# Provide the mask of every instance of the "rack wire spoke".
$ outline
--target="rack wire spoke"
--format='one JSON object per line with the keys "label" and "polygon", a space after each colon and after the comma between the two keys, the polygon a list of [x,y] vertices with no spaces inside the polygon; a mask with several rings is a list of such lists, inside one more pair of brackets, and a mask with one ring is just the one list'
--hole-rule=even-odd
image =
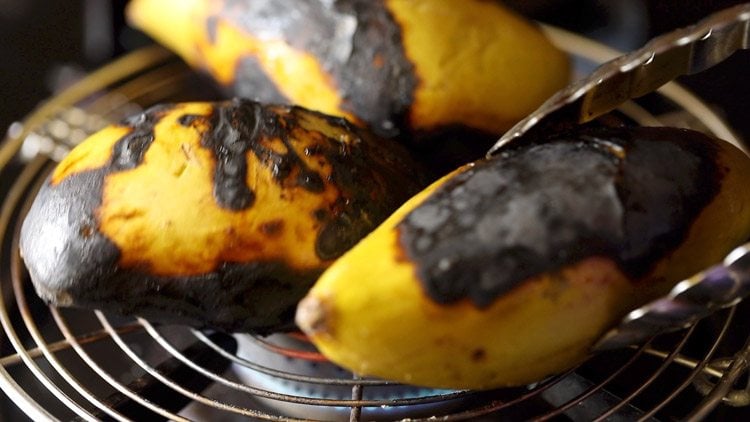
{"label": "rack wire spoke", "polygon": [[647,379],[640,384],[638,388],[637,388],[624,398],[617,404],[613,406],[607,411],[596,418],[596,421],[604,421],[630,402],[652,384],[659,376],[671,363],[674,359],[677,356],[693,333],[695,326],[691,326],[687,331],[683,333],[680,340],[658,368],[651,373]]}
{"label": "rack wire spoke", "polygon": [[[47,348],[28,310],[23,293],[23,289],[17,276],[18,269],[17,262],[17,236],[10,235],[9,231],[14,227],[10,221],[11,216],[26,192],[26,187],[32,183],[34,177],[44,166],[47,162],[41,156],[26,166],[9,192],[0,212],[0,238],[4,239],[8,235],[13,236],[11,267],[12,285],[18,308],[22,310],[22,317],[26,325],[26,329],[43,353],[48,363],[69,383],[81,394],[88,398],[94,397],[84,388],[78,386],[69,372],[64,369]],[[2,306],[2,318],[5,334],[26,366],[36,378],[41,383],[62,403],[79,416],[87,420],[94,420],[89,412],[66,393],[43,371],[26,350],[18,334],[9,322],[5,306]],[[4,253],[0,244],[0,256]],[[98,405],[105,407],[102,403]]]}
{"label": "rack wire spoke", "polygon": [[322,377],[302,375],[259,364],[255,362],[237,355],[228,352],[214,343],[202,332],[198,330],[192,330],[193,334],[223,357],[243,367],[251,369],[260,373],[287,380],[306,383],[315,383],[333,385],[342,385],[351,386],[357,384],[375,386],[383,386],[397,384],[390,381],[374,379],[358,379],[340,378]]}
{"label": "rack wire spoke", "polygon": [[[83,345],[95,343],[110,338],[109,333],[105,330],[96,330],[90,332],[76,335],[76,341]],[[72,346],[67,340],[63,339],[58,341],[46,344],[46,349],[53,353],[71,348]],[[0,366],[5,367],[9,367],[23,362],[19,354],[11,354],[0,357]],[[128,334],[142,329],[141,324],[127,324],[115,328],[119,334]],[[29,356],[34,359],[41,358],[45,356],[41,348],[37,348],[25,349]]]}
{"label": "rack wire spoke", "polygon": [[404,406],[429,403],[457,398],[471,393],[465,391],[458,391],[450,393],[409,398],[404,398],[384,400],[364,400],[354,401],[350,399],[334,399],[314,398],[278,393],[249,386],[245,384],[235,382],[204,370],[187,359],[159,334],[153,326],[147,320],[139,319],[149,333],[156,339],[159,344],[184,363],[202,374],[230,387],[248,392],[257,396],[270,399],[284,401],[292,403],[322,406],[349,406],[353,405],[365,407],[382,406]]}
{"label": "rack wire spoke", "polygon": [[[51,306],[51,312],[58,327],[81,359],[98,375],[109,385],[125,396],[154,412],[168,419],[183,422],[188,420],[166,410],[142,397],[136,392],[130,389],[124,384],[117,380],[92,358],[89,353],[84,350],[81,344],[76,341],[76,337],[57,309]],[[111,336],[114,331],[107,330]]]}
{"label": "rack wire spoke", "polygon": [[[669,394],[663,400],[644,416],[646,419],[652,417],[660,410],[674,399],[686,388],[693,383],[696,378],[705,371],[706,367],[709,365],[721,342],[725,337],[736,312],[736,307],[732,306],[729,310],[725,321],[711,346],[701,360],[697,362],[695,366],[686,377],[684,381]],[[680,357],[678,353],[670,353],[670,362],[674,362]]]}

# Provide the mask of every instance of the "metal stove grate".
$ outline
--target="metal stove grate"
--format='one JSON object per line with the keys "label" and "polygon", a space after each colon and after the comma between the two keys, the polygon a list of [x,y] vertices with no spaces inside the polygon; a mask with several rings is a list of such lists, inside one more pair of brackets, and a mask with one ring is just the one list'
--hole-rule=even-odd
{"label": "metal stove grate", "polygon": [[[231,421],[245,417],[264,420],[350,419],[473,420],[477,419],[664,420],[720,414],[736,416],[750,400],[747,386],[736,386],[744,377],[750,355],[748,306],[742,304],[719,313],[684,331],[658,337],[646,345],[595,356],[574,370],[532,386],[481,392],[428,390],[357,377],[331,365],[299,336],[288,335],[263,338],[197,331],[183,327],[154,325],[145,320],[109,316],[103,313],[48,307],[35,296],[17,249],[20,221],[39,185],[57,160],[88,133],[153,103],[168,101],[212,99],[221,97],[174,56],[156,46],[133,53],[105,67],[48,101],[20,124],[13,125],[0,149],[0,291],[3,297],[0,306],[0,389],[31,419],[126,420],[151,420],[155,419]],[[674,84],[640,102],[627,105],[621,112],[642,123],[690,124],[736,142],[730,131],[705,105]],[[549,27],[550,35],[576,58],[581,69],[612,57],[616,53],[578,36]]]}

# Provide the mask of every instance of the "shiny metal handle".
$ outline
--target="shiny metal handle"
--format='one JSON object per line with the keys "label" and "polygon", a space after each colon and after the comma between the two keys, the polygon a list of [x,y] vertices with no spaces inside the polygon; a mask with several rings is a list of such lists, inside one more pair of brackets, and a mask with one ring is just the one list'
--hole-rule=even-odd
{"label": "shiny metal handle", "polygon": [[586,77],[569,85],[551,97],[538,109],[504,134],[487,153],[488,158],[511,143],[517,144],[549,129],[557,123],[584,123],[612,110],[626,101],[652,92],[680,75],[697,73],[709,68],[724,60],[738,50],[750,48],[750,2],[717,12],[693,26],[673,31],[653,39],[640,49],[603,64]]}
{"label": "shiny metal handle", "polygon": [[606,333],[593,347],[593,351],[602,351],[642,343],[655,335],[684,328],[720,309],[734,305],[750,294],[750,242],[734,249],[723,262],[677,284],[667,295],[630,312],[617,326]]}

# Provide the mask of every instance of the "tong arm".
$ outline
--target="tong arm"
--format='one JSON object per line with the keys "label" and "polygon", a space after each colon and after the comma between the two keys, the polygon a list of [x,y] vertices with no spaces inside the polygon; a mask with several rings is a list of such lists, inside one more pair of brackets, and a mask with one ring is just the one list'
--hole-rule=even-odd
{"label": "tong arm", "polygon": [[750,48],[750,2],[717,12],[692,26],[670,32],[655,38],[639,49],[603,64],[587,76],[569,85],[555,94],[533,113],[519,122],[501,137],[486,154],[488,158],[509,145],[522,143],[524,139],[533,138],[532,134],[542,133],[559,122],[584,123],[612,110],[628,100],[642,96],[651,92],[680,75],[697,73],[707,69],[726,59],[738,50]]}
{"label": "tong arm", "polygon": [[730,252],[722,263],[709,268],[679,283],[665,296],[632,311],[614,328],[610,330],[594,345],[593,350],[598,351],[614,349],[644,342],[655,335],[688,327],[690,325],[720,309],[734,305],[750,294],[750,243],[746,243]]}

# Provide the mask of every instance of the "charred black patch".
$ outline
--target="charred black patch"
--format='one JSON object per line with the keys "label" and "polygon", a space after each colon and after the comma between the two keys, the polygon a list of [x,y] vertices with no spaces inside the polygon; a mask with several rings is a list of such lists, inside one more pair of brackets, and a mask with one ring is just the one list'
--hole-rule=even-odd
{"label": "charred black patch", "polygon": [[471,360],[475,362],[481,362],[487,359],[487,354],[485,350],[480,348],[477,349],[473,350],[471,353]]}
{"label": "charred black patch", "polygon": [[[371,124],[373,129],[380,135],[393,136],[404,122],[418,82],[412,64],[408,59],[402,43],[401,29],[382,1],[359,0],[344,2],[332,2],[320,0],[296,0],[285,2],[266,0],[251,2],[239,2],[235,0],[226,0],[219,16],[229,21],[251,34],[259,34],[276,39],[283,39],[291,46],[299,50],[308,52],[317,58],[322,68],[332,76],[339,91],[343,96],[343,107]],[[238,72],[236,88],[245,84],[256,85],[245,72]]]}
{"label": "charred black patch", "polygon": [[216,106],[210,118],[211,122],[211,130],[204,134],[201,144],[212,151],[216,160],[216,164],[214,172],[214,196],[220,206],[237,211],[251,207],[255,199],[255,195],[246,184],[247,172],[247,163],[246,154],[256,140],[258,128],[260,124],[261,106],[256,103],[246,102],[236,106]]}
{"label": "charred black patch", "polygon": [[168,104],[153,107],[141,113],[123,120],[122,124],[131,128],[131,132],[123,137],[114,144],[110,168],[111,171],[120,171],[132,169],[136,167],[141,163],[146,152],[154,140],[154,127],[158,122],[173,106]]}
{"label": "charred black patch", "polygon": [[[298,113],[312,113],[335,127],[343,127],[353,135],[350,146],[342,145],[339,139],[325,138],[301,149],[309,156],[321,157],[331,168],[331,174],[327,179],[339,192],[339,198],[331,209],[320,209],[313,212],[316,220],[322,222],[316,241],[316,253],[322,259],[327,260],[336,258],[352,247],[407,198],[416,192],[427,183],[424,170],[413,162],[406,150],[391,140],[374,139],[344,119],[333,117],[296,107],[290,107],[288,115],[283,122],[272,127],[284,128],[283,132],[267,133],[268,137],[277,137],[285,143],[288,153],[281,155],[269,150],[259,150],[257,155],[273,163],[273,171],[281,181],[286,176],[296,173],[295,184],[312,192],[321,192],[324,186],[321,176],[311,171],[302,159],[295,153],[296,149],[288,135],[300,126]],[[403,181],[403,174],[410,174],[414,176],[411,180]]]}
{"label": "charred black patch", "polygon": [[484,161],[449,180],[398,225],[400,241],[411,261],[415,263],[419,279],[428,295],[437,302],[446,304],[467,297],[480,307],[488,306],[497,297],[529,277],[556,270],[590,256],[609,256],[631,277],[636,278],[645,274],[670,251],[680,246],[695,218],[719,191],[722,171],[716,164],[716,146],[704,134],[665,128],[605,129],[587,129],[562,135],[545,143],[512,150],[489,161]]}
{"label": "charred black patch", "polygon": [[48,183],[39,191],[23,223],[20,240],[20,250],[39,296],[47,302],[62,305],[60,298],[66,296],[72,286],[80,286],[84,289],[91,287],[91,273],[105,278],[113,273],[120,256],[120,250],[116,245],[97,230],[98,226],[96,211],[101,205],[103,182],[109,172],[107,168],[100,168],[71,175],[52,187]]}
{"label": "charred black patch", "polygon": [[316,241],[316,253],[321,259],[328,260],[336,258],[352,247],[374,227],[360,220],[351,220],[349,213],[343,213],[338,216],[327,221],[326,223],[318,233]]}
{"label": "charred black patch", "polygon": [[[627,272],[636,277],[646,274],[657,260],[676,248],[682,243],[695,218],[718,193],[726,170],[717,165],[718,148],[715,142],[711,142],[701,133],[687,130],[667,128],[633,128],[631,131],[619,131],[620,142],[627,148],[627,157],[623,162],[618,178],[618,194],[623,205],[628,212],[623,223],[624,243],[619,256],[625,266]],[[606,139],[605,135],[593,134],[599,139]]]}
{"label": "charred black patch", "polygon": [[316,209],[313,213],[313,217],[318,221],[323,221],[326,219],[328,212],[324,209],[318,208],[320,209]]}
{"label": "charred black patch", "polygon": [[312,192],[321,193],[324,189],[324,183],[321,177],[316,173],[309,171],[307,172],[301,173],[298,175],[297,182],[298,185],[303,187],[307,190]]}
{"label": "charred black patch", "polygon": [[[323,145],[317,144],[313,144],[315,145],[308,146],[304,148],[304,155],[309,157],[314,156],[318,156],[323,154],[325,147],[324,149]],[[322,160],[323,165],[324,164],[324,160]]]}
{"label": "charred black patch", "polygon": [[[237,192],[250,192],[245,183],[247,173],[246,152],[254,154],[260,163],[268,168],[276,182],[285,189],[297,187],[313,193],[322,193],[328,181],[338,189],[340,197],[335,207],[315,211],[314,218],[322,223],[316,243],[316,251],[323,260],[336,258],[351,247],[385,218],[403,201],[426,184],[425,171],[413,163],[407,152],[393,141],[366,139],[367,135],[344,119],[332,117],[293,106],[285,108],[264,107],[253,101],[238,99],[216,105],[211,121],[212,130],[205,135],[202,144],[214,151],[218,163],[215,175],[215,195],[220,204],[228,198],[242,198]],[[350,146],[344,147],[339,139],[321,137],[318,133],[299,139],[294,139],[294,133],[306,133],[301,124],[302,114],[310,114],[326,121],[333,126],[342,127],[353,135]],[[331,166],[331,175],[324,180],[322,176],[310,168],[305,159],[312,156]],[[283,154],[263,144],[262,139],[277,139],[285,146]],[[413,174],[414,178],[404,183],[403,174]],[[237,169],[236,173],[226,174],[228,169]]]}
{"label": "charred black patch", "polygon": [[284,220],[273,220],[265,222],[260,225],[260,230],[265,236],[273,237],[277,236],[282,233],[284,226]]}
{"label": "charred black patch", "polygon": [[[312,192],[320,192],[324,186],[320,175],[311,171],[297,155],[288,135],[299,127],[298,113],[312,113],[335,127],[343,127],[353,135],[350,146],[344,146],[338,139],[326,138],[302,148],[306,155],[322,158],[331,168],[331,174],[327,179],[339,192],[339,200],[329,209],[319,209],[314,212],[314,218],[322,223],[316,242],[316,253],[322,259],[327,260],[336,258],[352,247],[407,198],[416,192],[427,183],[424,170],[413,162],[406,151],[392,140],[374,139],[344,119],[327,116],[297,107],[290,107],[288,116],[283,123],[275,126],[285,128],[283,132],[271,133],[267,136],[280,138],[287,146],[288,153],[282,156],[269,150],[262,150],[258,157],[265,156],[273,165],[274,174],[285,175],[298,174],[294,183]],[[402,180],[405,173],[415,176],[409,181]],[[309,175],[313,175],[312,179],[305,179]]]}
{"label": "charred black patch", "polygon": [[[263,108],[257,103],[244,100],[235,100],[229,108],[240,110],[255,105],[258,109],[258,124],[257,131],[252,138],[247,138],[248,149],[254,153],[261,163],[269,167],[272,175],[277,182],[284,187],[300,187],[310,192],[319,193],[323,191],[325,186],[322,178],[306,164],[305,160],[297,153],[294,144],[295,140],[291,136],[294,128],[298,126],[297,117],[294,112],[283,116],[268,108]],[[260,139],[278,139],[285,145],[285,153],[280,153],[262,145]],[[302,139],[298,142],[307,142],[307,139]]]}
{"label": "charred black patch", "polygon": [[116,143],[113,150],[112,165],[114,171],[121,171],[135,168],[140,164],[146,151],[154,139],[153,131],[148,130],[135,130]]}
{"label": "charred black patch", "polygon": [[122,137],[114,144],[110,161],[103,167],[70,175],[54,186],[48,181],[38,194],[24,222],[21,233],[21,250],[40,297],[52,303],[57,303],[57,296],[74,285],[89,286],[92,273],[104,278],[114,272],[120,256],[119,247],[100,232],[96,212],[101,207],[104,182],[109,174],[134,168],[141,164],[146,152],[154,140],[154,127],[174,106],[170,104],[163,104],[149,109],[121,121],[119,125],[131,128],[130,132]]}
{"label": "charred black patch", "polygon": [[320,270],[298,271],[288,267],[284,262],[272,262],[255,263],[226,263],[211,273],[192,276],[160,277],[135,268],[117,271],[104,283],[100,278],[70,286],[69,293],[77,299],[75,306],[87,308],[105,309],[109,312],[122,315],[138,315],[153,321],[174,324],[185,324],[195,327],[217,328],[229,332],[250,332],[263,334],[294,329],[293,316],[297,302],[312,285],[320,274]]}
{"label": "charred black patch", "polygon": [[[345,13],[354,13],[359,24],[353,38],[352,52],[346,66],[332,66],[332,72],[339,84],[340,92],[347,93],[343,98],[343,106],[371,124],[375,131],[384,136],[391,136],[398,133],[398,128],[406,125],[407,113],[413,101],[414,93],[419,82],[413,65],[407,56],[402,39],[401,28],[389,11],[385,7],[383,1],[335,2]],[[327,62],[321,57],[322,63]]]}
{"label": "charred black patch", "polygon": [[[319,232],[316,244],[316,253],[323,259],[334,259],[352,247],[404,201],[427,184],[429,180],[424,169],[413,161],[407,151],[391,140],[369,138],[366,134],[343,119],[328,117],[319,113],[319,117],[327,119],[332,125],[343,126],[358,137],[351,140],[353,145],[343,150],[340,142],[335,139],[327,139],[326,148],[316,147],[315,154],[325,157],[325,162],[331,166],[330,182],[339,190],[340,198],[330,210],[316,210],[316,219],[324,223]],[[411,179],[405,180],[403,175],[413,175]]]}

